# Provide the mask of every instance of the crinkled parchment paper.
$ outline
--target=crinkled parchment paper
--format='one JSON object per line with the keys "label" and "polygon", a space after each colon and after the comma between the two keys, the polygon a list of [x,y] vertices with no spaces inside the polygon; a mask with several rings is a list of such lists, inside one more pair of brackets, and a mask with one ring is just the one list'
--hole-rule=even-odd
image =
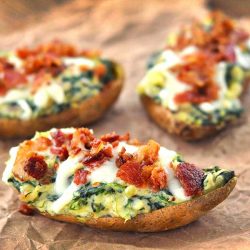
{"label": "crinkled parchment paper", "polygon": [[[235,170],[239,178],[237,186],[228,199],[198,221],[179,229],[160,233],[124,233],[96,230],[77,225],[58,222],[37,215],[30,217],[25,216],[17,212],[18,204],[16,192],[0,182],[0,249],[127,249],[228,249],[250,249],[250,125],[250,92],[246,95],[245,102],[246,112],[240,124],[224,131],[216,137],[199,143],[186,143],[175,137],[167,134],[150,121],[143,109],[134,90],[137,83],[142,77],[145,71],[145,63],[149,55],[163,45],[168,32],[196,17],[203,16],[206,11],[202,0],[194,1],[177,0],[171,1],[124,0],[104,1],[78,1],[69,2],[45,14],[41,19],[22,30],[18,30],[6,35],[1,35],[0,44],[2,49],[14,48],[20,45],[38,43],[56,37],[76,43],[81,46],[102,48],[106,55],[115,59],[123,64],[126,72],[126,85],[119,100],[103,119],[92,126],[97,134],[105,133],[114,130],[120,133],[130,131],[133,136],[145,141],[152,137],[168,148],[182,152],[186,159],[203,167],[215,164]],[[8,151],[11,146],[16,145],[17,141],[0,142],[0,168],[2,173],[4,167],[4,163],[8,156]]]}

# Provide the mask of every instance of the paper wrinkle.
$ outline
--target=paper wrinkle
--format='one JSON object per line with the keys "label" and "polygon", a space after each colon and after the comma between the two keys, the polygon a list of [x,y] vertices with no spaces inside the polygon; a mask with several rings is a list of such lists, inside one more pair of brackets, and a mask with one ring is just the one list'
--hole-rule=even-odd
{"label": "paper wrinkle", "polygon": [[[88,0],[84,1],[76,0],[61,5],[52,11],[44,14],[38,24],[34,24],[23,31],[17,30],[7,36],[2,36],[0,43],[3,48],[14,48],[21,45],[46,41],[56,37],[72,42],[86,48],[101,48],[106,56],[113,58],[124,66],[126,73],[126,84],[118,101],[102,120],[91,126],[98,135],[112,131],[119,133],[131,132],[131,136],[145,142],[152,137],[162,145],[183,154],[187,160],[201,167],[206,167],[214,164],[230,169],[234,169],[239,176],[239,180],[235,189],[226,201],[197,221],[179,229],[158,233],[124,233],[92,229],[79,225],[54,221],[39,215],[28,217],[18,213],[17,193],[0,181],[0,248],[5,249],[102,249],[118,249],[122,250],[139,249],[227,249],[250,249],[250,156],[249,152],[250,144],[250,90],[244,99],[245,113],[239,125],[234,126],[215,137],[198,143],[187,143],[178,138],[169,135],[155,125],[147,116],[135,91],[135,86],[142,78],[146,69],[146,61],[150,54],[158,50],[163,46],[168,32],[175,29],[180,25],[189,22],[194,16],[204,16],[205,10],[202,6],[203,1],[196,0],[188,1],[183,0],[167,1],[128,1],[124,0],[116,1],[94,1]],[[18,144],[18,140],[0,142],[0,173],[4,168],[4,164],[8,156],[8,149]],[[246,26],[250,27],[248,20]]]}

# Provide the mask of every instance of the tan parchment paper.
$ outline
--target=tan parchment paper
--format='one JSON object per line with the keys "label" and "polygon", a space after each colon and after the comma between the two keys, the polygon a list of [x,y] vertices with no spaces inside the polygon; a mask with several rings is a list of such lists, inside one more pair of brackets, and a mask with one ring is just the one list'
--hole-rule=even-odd
{"label": "tan parchment paper", "polygon": [[[167,134],[155,125],[147,116],[135,92],[135,86],[142,77],[145,71],[145,63],[150,54],[163,46],[168,32],[189,21],[193,18],[203,16],[206,12],[203,1],[199,0],[176,0],[172,1],[148,0],[123,0],[103,1],[80,0],[68,2],[48,12],[22,30],[14,30],[10,33],[1,36],[0,43],[1,49],[12,49],[19,45],[39,43],[56,37],[68,41],[73,42],[80,46],[90,48],[102,48],[104,54],[117,60],[124,66],[126,73],[126,84],[118,101],[103,119],[91,126],[97,134],[115,131],[122,133],[130,131],[133,136],[145,141],[151,138],[158,140],[162,145],[182,153],[186,159],[202,167],[206,167],[215,164],[235,170],[239,178],[237,186],[228,199],[198,221],[179,229],[160,233],[125,233],[96,230],[77,225],[58,222],[43,217],[39,215],[28,217],[17,212],[18,204],[16,192],[0,182],[0,249],[136,249],[250,249],[250,93],[246,93],[245,104],[245,114],[239,125],[230,128],[213,138],[197,143],[186,143],[175,137]],[[0,172],[2,173],[8,154],[9,147],[16,145],[19,141],[0,141]],[[250,22],[244,21],[242,25],[248,26]]]}

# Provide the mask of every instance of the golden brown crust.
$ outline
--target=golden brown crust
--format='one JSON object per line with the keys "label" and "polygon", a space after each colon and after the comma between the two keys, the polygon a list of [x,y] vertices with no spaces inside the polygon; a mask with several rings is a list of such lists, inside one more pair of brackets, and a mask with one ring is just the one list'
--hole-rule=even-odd
{"label": "golden brown crust", "polygon": [[105,86],[103,90],[97,95],[87,99],[82,102],[76,107],[72,107],[63,111],[59,113],[35,119],[29,120],[5,119],[0,119],[0,138],[16,138],[32,136],[36,131],[45,131],[53,127],[61,128],[64,127],[75,127],[85,125],[95,121],[101,117],[117,99],[122,88],[124,80],[124,74],[122,69],[120,65],[116,63],[116,67],[118,78]]}
{"label": "golden brown crust", "polygon": [[111,230],[118,231],[152,232],[163,231],[183,226],[192,222],[196,220],[203,215],[227,198],[235,186],[237,181],[237,177],[233,177],[226,185],[211,192],[186,202],[176,205],[153,211],[153,212],[146,214],[139,215],[133,219],[125,222],[125,220],[120,218],[111,218],[113,217],[105,218],[91,219],[87,221],[83,222],[79,222],[75,217],[67,215],[57,215],[53,216],[46,213],[43,213],[44,216],[57,220],[69,222],[73,223],[84,224],[91,227]]}

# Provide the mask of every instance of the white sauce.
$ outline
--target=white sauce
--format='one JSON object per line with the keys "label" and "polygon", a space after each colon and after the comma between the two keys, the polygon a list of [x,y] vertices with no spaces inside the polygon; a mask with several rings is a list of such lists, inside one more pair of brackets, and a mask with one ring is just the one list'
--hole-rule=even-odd
{"label": "white sauce", "polygon": [[165,74],[166,79],[167,83],[166,84],[166,88],[162,89],[159,93],[160,98],[163,100],[163,105],[164,107],[168,107],[171,110],[175,111],[178,109],[178,105],[176,103],[174,99],[177,94],[182,93],[190,89],[191,87],[187,84],[181,82],[177,79],[175,75],[174,75],[168,71],[166,71]]}
{"label": "white sauce", "polygon": [[8,184],[8,180],[12,175],[12,170],[14,166],[14,165],[17,155],[19,149],[18,145],[17,147],[12,147],[9,152],[10,157],[8,161],[6,163],[6,167],[3,173],[2,180],[4,182]]}
{"label": "white sauce", "polygon": [[178,154],[174,151],[169,150],[164,147],[161,147],[159,153],[159,158],[162,165],[167,174],[168,186],[170,192],[178,199],[182,201],[189,200],[191,197],[185,195],[185,192],[178,179],[174,176],[174,172],[172,168],[171,169],[170,164],[173,159],[173,158]]}
{"label": "white sauce", "polygon": [[118,170],[118,169],[115,164],[114,160],[110,161],[107,161],[100,167],[94,170],[89,176],[89,181],[92,183],[100,182],[107,183],[111,183],[116,181],[117,179],[116,175]]}
{"label": "white sauce", "polygon": [[91,68],[93,68],[95,66],[95,62],[94,61],[87,58],[79,57],[70,58],[72,57],[66,57],[64,58],[63,59],[63,63],[68,66],[71,65],[80,66],[84,65],[82,66],[87,66]]}
{"label": "white sauce", "polygon": [[1,97],[0,98],[0,104],[8,102],[15,101],[19,99],[23,99],[28,98],[29,94],[30,93],[26,90],[14,89],[10,90],[9,90],[5,96]]}
{"label": "white sauce", "polygon": [[64,191],[60,198],[59,198],[55,201],[52,203],[51,210],[56,213],[59,213],[62,208],[66,206],[69,202],[71,202],[74,197],[74,192],[76,192],[78,190],[80,186],[76,185],[73,181]]}
{"label": "white sauce", "polygon": [[27,120],[31,118],[32,114],[32,110],[28,104],[27,101],[26,101],[22,99],[20,100],[18,100],[17,103],[23,110],[23,112],[21,116],[21,117],[23,120]]}
{"label": "white sauce", "polygon": [[80,158],[79,156],[73,157],[75,158],[70,157],[61,164],[59,166],[57,171],[57,175],[55,183],[55,191],[58,195],[62,195],[65,191],[67,188],[69,184],[68,182],[68,178],[75,173],[75,171],[81,167],[83,166],[80,164],[79,163]]}
{"label": "white sauce", "polygon": [[237,63],[242,67],[246,69],[250,69],[250,54],[248,53],[243,53],[239,47],[236,47],[235,49],[236,59]]}

